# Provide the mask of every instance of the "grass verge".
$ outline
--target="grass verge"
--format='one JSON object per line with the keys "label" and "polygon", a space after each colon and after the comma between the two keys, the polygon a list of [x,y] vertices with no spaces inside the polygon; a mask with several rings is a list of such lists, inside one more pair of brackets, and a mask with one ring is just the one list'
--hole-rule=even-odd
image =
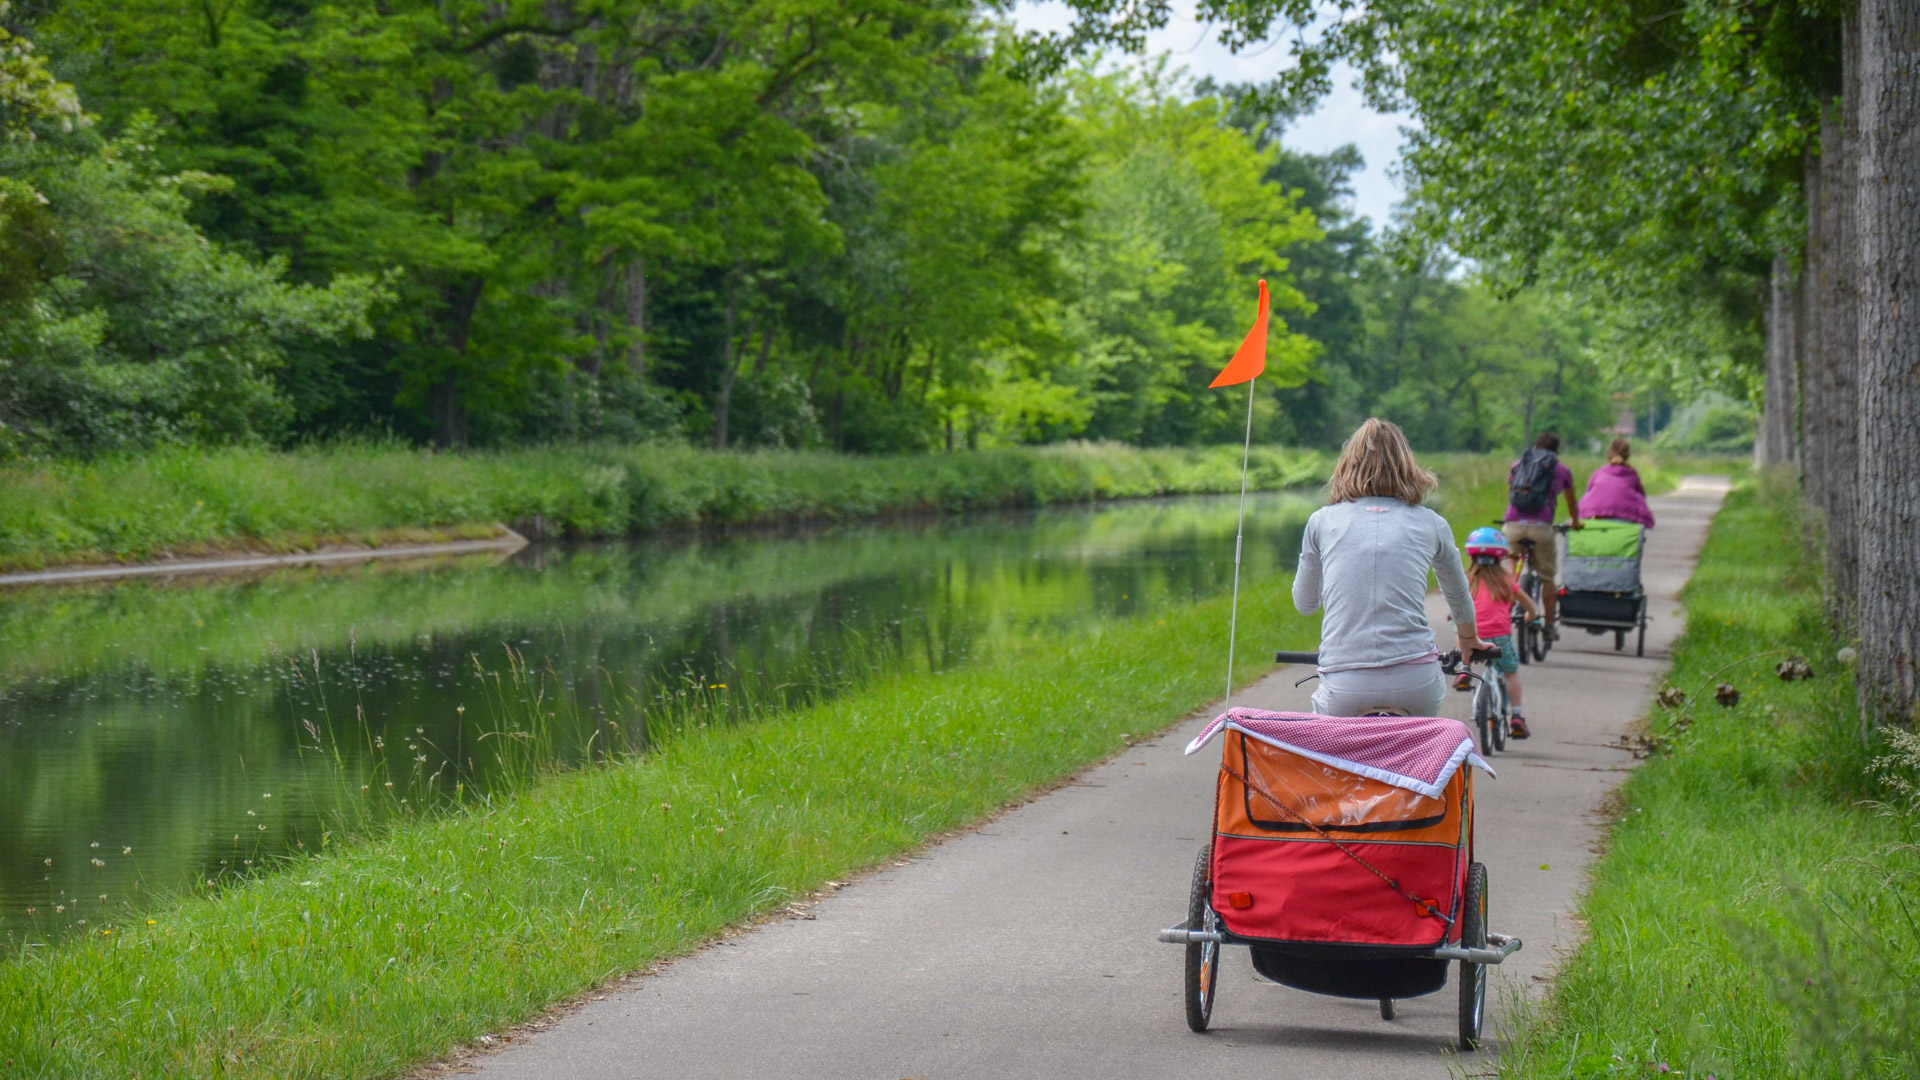
{"label": "grass verge", "polygon": [[[278,872],[207,898],[180,901],[130,925],[109,926],[0,965],[0,1063],[7,1077],[386,1077],[618,975],[688,949],[726,927],[988,813],[1120,748],[1125,735],[1161,728],[1214,696],[1228,602],[1222,598],[941,675],[892,677],[842,699],[739,726],[692,726],[638,761],[558,775],[476,811],[401,828],[384,839],[298,860]],[[1249,592],[1239,669],[1252,677],[1275,645],[1310,645],[1315,630],[1283,601],[1284,580]]]}
{"label": "grass verge", "polygon": [[[347,443],[280,452],[241,448],[161,450],[142,456],[83,462],[33,462],[0,467],[0,572],[65,565],[256,552],[306,551],[329,545],[367,546],[492,536],[503,522],[535,537],[604,538],[701,527],[827,520],[1239,490],[1241,451],[1236,447],[1144,449],[1111,444],[1080,444],[948,454],[862,458],[811,452],[718,453],[671,445],[549,447],[496,453],[446,454],[389,445]],[[1428,455],[1445,482],[1438,505],[1459,523],[1496,517],[1504,506],[1505,455]],[[1262,446],[1251,453],[1251,488],[1275,490],[1321,483],[1331,463],[1329,454]],[[1642,466],[1650,491],[1664,490],[1684,470],[1725,471],[1727,459],[1652,459]],[[1480,495],[1464,515],[1446,498],[1461,488]],[[1599,460],[1571,459],[1581,479]]]}
{"label": "grass verge", "polygon": [[[403,529],[441,538],[467,538],[506,522],[536,537],[615,537],[671,529],[1049,504],[1174,494],[1238,491],[1241,448],[1155,449],[1086,444],[935,455],[862,458],[811,452],[716,453],[669,445],[559,447],[456,455],[375,444],[339,444],[287,452],[246,449],[173,449],[90,462],[41,462],[0,467],[0,570],[238,550],[305,550],[329,543],[375,544]],[[1252,486],[1270,491],[1319,481],[1327,465],[1319,452],[1260,448],[1252,455]]]}
{"label": "grass verge", "polygon": [[[1736,490],[1718,517],[1687,591],[1688,623],[1668,679],[1687,699],[1655,708],[1647,737],[1651,757],[1622,788],[1619,817],[1582,908],[1591,936],[1566,965],[1548,1002],[1527,1019],[1505,1050],[1499,1074],[1512,1078],[1588,1078],[1682,1073],[1696,1077],[1915,1077],[1920,1071],[1920,803],[1877,804],[1920,780],[1917,744],[1862,740],[1849,670],[1839,660],[1825,621],[1817,575],[1801,545],[1797,494],[1782,484]],[[1783,682],[1774,666],[1796,654],[1811,663],[1812,678]],[[1740,691],[1737,705],[1717,704],[1714,689],[1723,682]]]}

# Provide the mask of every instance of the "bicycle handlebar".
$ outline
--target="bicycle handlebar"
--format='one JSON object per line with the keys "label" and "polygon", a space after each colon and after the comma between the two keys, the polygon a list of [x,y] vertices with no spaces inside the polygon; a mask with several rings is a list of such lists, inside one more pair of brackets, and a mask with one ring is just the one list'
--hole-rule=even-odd
{"label": "bicycle handlebar", "polygon": [[[1284,651],[1275,652],[1275,663],[1287,664],[1318,665],[1319,657],[1318,652]],[[1449,674],[1457,674],[1462,660],[1461,650],[1455,649],[1441,654],[1439,661],[1443,670]],[[1475,650],[1468,663],[1478,663],[1497,659],[1502,653],[1497,649]]]}
{"label": "bicycle handlebar", "polygon": [[[1562,522],[1548,525],[1553,531],[1564,534],[1572,530],[1572,522]],[[1502,527],[1515,523],[1499,519],[1493,519],[1491,524],[1496,527]],[[1532,541],[1523,539],[1519,543],[1528,544]],[[1540,524],[1536,522],[1529,522],[1525,524]]]}

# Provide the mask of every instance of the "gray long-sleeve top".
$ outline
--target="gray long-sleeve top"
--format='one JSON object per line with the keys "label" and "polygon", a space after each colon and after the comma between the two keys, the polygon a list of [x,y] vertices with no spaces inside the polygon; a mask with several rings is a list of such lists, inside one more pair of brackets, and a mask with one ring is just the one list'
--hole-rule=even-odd
{"label": "gray long-sleeve top", "polygon": [[1319,652],[1321,672],[1390,666],[1419,660],[1435,652],[1435,636],[1424,611],[1429,567],[1435,571],[1442,593],[1457,626],[1472,628],[1475,624],[1473,604],[1459,554],[1446,521],[1434,511],[1389,497],[1367,497],[1324,507],[1312,514],[1306,526],[1293,592],[1295,607],[1304,615],[1325,608]]}

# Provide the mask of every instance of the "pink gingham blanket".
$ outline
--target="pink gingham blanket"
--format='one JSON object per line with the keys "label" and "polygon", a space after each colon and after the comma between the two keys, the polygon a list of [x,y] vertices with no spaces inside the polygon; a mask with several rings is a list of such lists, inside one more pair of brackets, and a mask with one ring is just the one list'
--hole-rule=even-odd
{"label": "pink gingham blanket", "polygon": [[1495,775],[1488,763],[1476,752],[1469,729],[1460,721],[1433,717],[1335,717],[1313,714],[1285,713],[1234,707],[1216,718],[1186,746],[1185,754],[1196,753],[1224,729],[1234,729],[1261,741],[1342,770],[1355,773],[1432,798],[1439,798],[1455,771],[1465,764]]}

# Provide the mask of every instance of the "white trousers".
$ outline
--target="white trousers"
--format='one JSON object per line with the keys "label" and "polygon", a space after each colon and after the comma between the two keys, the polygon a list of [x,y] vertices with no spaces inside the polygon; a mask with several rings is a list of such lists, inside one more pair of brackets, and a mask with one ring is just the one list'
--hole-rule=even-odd
{"label": "white trousers", "polygon": [[1437,716],[1445,698],[1446,681],[1437,661],[1322,673],[1310,702],[1314,713],[1333,716],[1359,716],[1371,712],[1391,710],[1414,716]]}

